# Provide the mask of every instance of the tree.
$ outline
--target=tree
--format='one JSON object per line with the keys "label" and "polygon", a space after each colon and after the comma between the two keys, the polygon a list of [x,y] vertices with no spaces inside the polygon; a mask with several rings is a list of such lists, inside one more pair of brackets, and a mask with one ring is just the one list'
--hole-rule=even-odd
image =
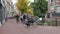
{"label": "tree", "polygon": [[33,10],[35,15],[37,16],[41,16],[45,14],[47,12],[48,8],[47,9],[48,5],[48,2],[45,0],[34,0],[37,2],[31,3],[31,7],[35,10]]}
{"label": "tree", "polygon": [[28,4],[28,0],[18,0],[16,4],[17,9],[22,13],[27,12],[29,8]]}

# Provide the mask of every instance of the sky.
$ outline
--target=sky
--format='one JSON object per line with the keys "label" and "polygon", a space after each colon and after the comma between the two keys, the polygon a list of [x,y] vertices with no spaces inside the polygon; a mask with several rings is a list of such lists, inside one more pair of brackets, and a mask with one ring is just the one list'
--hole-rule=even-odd
{"label": "sky", "polygon": [[[12,0],[13,2],[14,5],[16,2],[16,0]],[[35,1],[33,0],[28,0],[30,1],[30,3]]]}
{"label": "sky", "polygon": [[12,0],[13,2],[14,5],[16,2],[16,0]]}
{"label": "sky", "polygon": [[32,2],[34,2],[34,0],[29,0]]}
{"label": "sky", "polygon": [[[13,4],[15,4],[17,0],[12,0],[13,2]],[[29,0],[31,4],[31,2],[34,2],[34,0]],[[49,0],[45,0],[47,1]]]}

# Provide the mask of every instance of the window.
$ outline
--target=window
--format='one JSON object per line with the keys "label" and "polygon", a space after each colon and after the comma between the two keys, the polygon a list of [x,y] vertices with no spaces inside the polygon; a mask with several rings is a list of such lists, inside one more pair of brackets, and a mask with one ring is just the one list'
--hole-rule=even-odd
{"label": "window", "polygon": [[54,6],[51,6],[50,9],[53,10],[54,10]]}
{"label": "window", "polygon": [[5,5],[5,1],[3,0],[3,4]]}
{"label": "window", "polygon": [[56,13],[60,13],[60,7],[58,5],[56,12]]}
{"label": "window", "polygon": [[54,2],[53,4],[53,0],[51,0],[51,6],[53,6]]}
{"label": "window", "polygon": [[0,2],[0,10],[2,8],[2,4]]}
{"label": "window", "polygon": [[53,0],[50,1],[53,2]]}
{"label": "window", "polygon": [[47,18],[50,18],[50,13],[47,13]]}
{"label": "window", "polygon": [[53,3],[51,3],[51,6],[53,6]]}

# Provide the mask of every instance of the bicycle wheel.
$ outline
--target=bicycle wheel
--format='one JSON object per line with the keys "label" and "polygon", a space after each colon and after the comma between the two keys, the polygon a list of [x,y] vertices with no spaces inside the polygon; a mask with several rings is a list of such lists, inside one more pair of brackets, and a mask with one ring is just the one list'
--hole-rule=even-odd
{"label": "bicycle wheel", "polygon": [[35,21],[33,24],[33,27],[38,27],[37,23]]}

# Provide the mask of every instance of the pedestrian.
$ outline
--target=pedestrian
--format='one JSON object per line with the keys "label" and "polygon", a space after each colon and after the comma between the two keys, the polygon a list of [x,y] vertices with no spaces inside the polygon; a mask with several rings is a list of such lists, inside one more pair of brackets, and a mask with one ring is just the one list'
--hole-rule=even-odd
{"label": "pedestrian", "polygon": [[19,21],[19,15],[17,14],[15,17],[16,19],[17,24]]}
{"label": "pedestrian", "polygon": [[26,19],[26,15],[24,13],[23,18],[24,21]]}
{"label": "pedestrian", "polygon": [[28,24],[29,22],[33,27],[33,24],[35,21],[32,15],[28,20]]}
{"label": "pedestrian", "polygon": [[23,15],[21,13],[20,18],[22,24],[23,21]]}
{"label": "pedestrian", "polygon": [[5,22],[7,22],[9,18],[8,15],[10,13],[6,13],[8,14],[5,16]]}

